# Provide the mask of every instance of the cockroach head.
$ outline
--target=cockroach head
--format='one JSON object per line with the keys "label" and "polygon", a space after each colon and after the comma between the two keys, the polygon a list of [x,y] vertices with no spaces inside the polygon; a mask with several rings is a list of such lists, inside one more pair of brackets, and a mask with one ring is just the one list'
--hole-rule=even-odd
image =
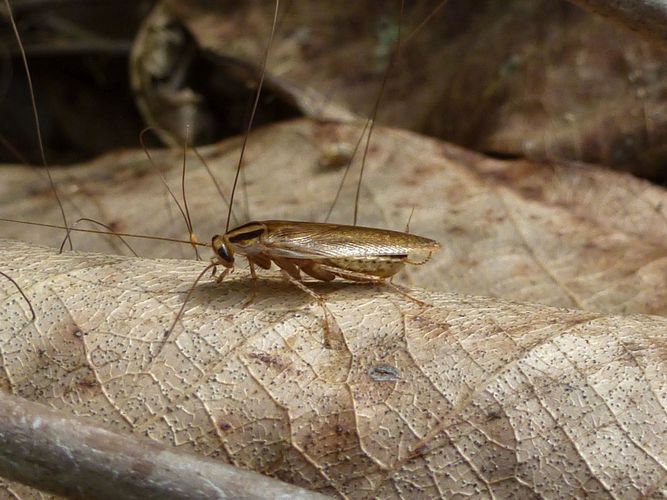
{"label": "cockroach head", "polygon": [[234,263],[234,253],[232,247],[226,237],[221,235],[215,235],[212,239],[212,247],[215,254],[219,258],[218,263],[225,267],[229,268],[233,267]]}

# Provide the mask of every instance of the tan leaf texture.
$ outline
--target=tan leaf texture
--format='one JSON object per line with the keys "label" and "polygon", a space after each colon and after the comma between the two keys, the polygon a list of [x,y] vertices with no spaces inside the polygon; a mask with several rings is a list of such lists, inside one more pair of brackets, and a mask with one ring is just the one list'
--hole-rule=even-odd
{"label": "tan leaf texture", "polygon": [[323,346],[322,310],[300,291],[276,279],[261,280],[255,304],[241,307],[251,288],[245,272],[219,285],[205,281],[197,287],[185,314],[161,354],[152,360],[201,263],[78,253],[59,254],[51,249],[4,240],[1,249],[5,270],[19,282],[37,312],[33,323],[26,303],[9,281],[1,284],[2,385],[6,391],[104,422],[120,431],[136,433],[323,492],[353,497],[450,497],[461,494],[494,497],[542,495],[551,497],[594,496],[624,498],[667,495],[667,422],[666,319],[653,316],[615,316],[446,293],[413,292],[429,305],[423,307],[381,286],[310,283],[325,299],[335,318],[336,341],[330,350]]}
{"label": "tan leaf texture", "polygon": [[[412,266],[398,277],[406,285],[602,312],[666,314],[667,305],[667,196],[664,189],[626,175],[582,165],[496,160],[405,131],[377,127],[368,157],[360,205],[360,224],[403,231],[414,207],[409,231],[438,240],[444,247],[427,266]],[[343,171],[327,164],[328,151],[353,148],[363,126],[319,122],[303,119],[261,129],[251,136],[246,158],[250,213],[252,219],[324,220]],[[92,163],[54,171],[71,220],[85,215],[110,224],[118,231],[187,238],[186,226],[143,151],[123,151],[102,157]],[[7,167],[0,172],[0,216],[60,224],[60,213],[47,184],[34,169]],[[202,165],[192,153],[188,156],[186,186],[195,230],[202,242],[223,231],[227,209]],[[239,140],[231,140],[200,150],[227,193],[238,157]],[[3,236],[57,247],[63,239],[63,231],[0,222]],[[127,239],[141,256],[193,258],[193,251],[185,245]],[[182,151],[152,152],[157,168],[163,169],[173,190],[180,194]],[[116,253],[129,253],[117,238],[86,235],[74,235],[76,249]],[[351,224],[358,165],[356,161],[331,221]],[[239,191],[235,212],[243,222],[244,195]]]}

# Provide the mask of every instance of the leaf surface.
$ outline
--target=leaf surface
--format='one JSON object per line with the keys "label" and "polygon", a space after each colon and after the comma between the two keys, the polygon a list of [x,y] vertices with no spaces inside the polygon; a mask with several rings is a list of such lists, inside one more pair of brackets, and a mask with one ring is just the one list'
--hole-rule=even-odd
{"label": "leaf surface", "polygon": [[447,293],[412,292],[430,305],[424,308],[382,287],[350,284],[308,284],[324,296],[336,322],[333,349],[323,347],[322,311],[306,294],[279,280],[261,280],[255,304],[241,307],[251,288],[244,273],[219,285],[204,280],[196,289],[183,317],[161,354],[151,362],[184,295],[201,264],[170,260],[151,260],[92,254],[58,254],[52,250],[4,240],[0,248],[4,269],[19,282],[34,306],[38,320],[31,322],[27,304],[9,281],[0,282],[0,337],[5,391],[96,419],[121,431],[136,433],[321,491],[354,497],[449,496],[459,493],[487,496],[574,496],[583,494],[620,497],[665,494],[667,377],[664,334],[667,320],[653,316],[616,316]]}

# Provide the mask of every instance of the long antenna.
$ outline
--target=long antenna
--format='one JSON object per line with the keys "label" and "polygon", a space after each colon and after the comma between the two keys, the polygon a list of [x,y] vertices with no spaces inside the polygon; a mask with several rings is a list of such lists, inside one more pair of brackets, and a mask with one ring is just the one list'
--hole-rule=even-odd
{"label": "long antenna", "polygon": [[[135,257],[140,257],[137,253],[125,239],[119,234],[109,225],[91,218],[86,217],[82,217],[75,222],[70,229],[74,229],[74,226],[82,222],[89,222],[98,225],[107,229],[110,233],[119,238],[122,243],[126,246]],[[62,241],[59,251],[62,252],[63,248],[65,244],[65,240]]]}
{"label": "long antenna", "polygon": [[341,194],[343,188],[348,174],[350,172],[351,166],[357,153],[368,128],[370,120],[366,120],[364,127],[356,143],[353,151],[348,162],[344,171],[343,176],[340,182],[335,196],[333,201],[330,206],[324,222],[327,222],[330,218]]}
{"label": "long antenna", "polygon": [[[210,268],[215,268],[218,264],[214,262],[206,266],[199,274],[189,289],[176,316],[171,324],[170,328],[166,331],[155,355],[150,358],[149,363],[149,367],[155,359],[159,356],[166,344],[170,339],[171,335],[179,320],[183,315],[186,306],[200,280],[201,280]],[[224,272],[223,276],[230,270],[226,269]],[[181,332],[177,332],[175,340]]]}
{"label": "long antenna", "polygon": [[[355,158],[362,140],[371,122],[374,121],[375,115],[365,121],[364,127],[356,144],[344,171],[335,196],[330,206],[324,221],[325,223],[329,220],[338,201],[346,180]],[[447,4],[448,0],[442,0],[422,21],[416,28],[414,28],[402,42],[403,46],[407,45],[439,12],[443,7]],[[388,65],[385,74],[385,79],[392,66]],[[358,203],[355,203],[355,213],[358,206]],[[381,87],[384,88],[384,81]],[[370,141],[370,135],[368,140]]]}
{"label": "long antenna", "polygon": [[[191,148],[207,172],[220,196],[227,206],[231,205],[227,199],[221,186],[204,157],[198,150],[194,144]],[[238,223],[238,219],[232,210],[232,218]]]}
{"label": "long antenna", "polygon": [[77,228],[45,223],[41,223],[16,219],[4,218],[0,218],[0,222],[5,222],[23,224],[41,227],[71,231],[98,234],[123,237],[163,241],[208,247],[209,245],[189,240],[183,240],[172,238],[149,235],[141,235],[121,232],[117,232],[97,230]]}
{"label": "long antenna", "polygon": [[[192,230],[192,226],[189,215],[189,211],[186,212],[187,207],[184,209],[175,194],[170,187],[160,169],[155,163],[149,150],[145,143],[144,134],[150,130],[155,130],[155,127],[148,126],[142,130],[139,135],[139,141],[152,168],[156,171],[167,191],[178,208],[185,222],[193,248],[196,241],[196,239]],[[183,194],[185,194],[184,184],[185,176],[185,151],[184,154],[182,180]],[[199,258],[197,251],[196,253],[197,258]],[[186,136],[186,143],[187,141],[187,134]]]}
{"label": "long antenna", "polygon": [[27,79],[31,101],[32,111],[35,124],[37,140],[42,162],[48,177],[51,189],[57,201],[61,214],[66,232],[66,238],[69,242],[70,251],[73,247],[69,233],[69,225],[64,208],[47,162],[42,138],[41,129],[34,92],[31,75],[26,55],[17,26],[15,22],[11,7],[9,0],[5,0],[6,8],[8,12],[10,22],[17,41],[22,60]]}
{"label": "long antenna", "polygon": [[25,293],[15,280],[7,274],[1,271],[0,270],[0,275],[4,276],[7,279],[12,282],[27,303],[29,307],[31,314],[31,322],[34,322],[36,319],[36,314],[32,304]]}
{"label": "long antenna", "polygon": [[370,124],[366,144],[364,149],[355,198],[355,204],[353,221],[353,225],[357,226],[360,193],[362,180],[374,126],[382,97],[385,89],[389,74],[399,54],[401,39],[401,27],[403,19],[404,9],[404,0],[401,0],[401,7],[399,16],[396,46],[392,53],[387,69],[384,74],[379,94],[375,102],[370,120]]}
{"label": "long antenna", "polygon": [[257,109],[265,77],[270,50],[273,42],[279,9],[279,0],[276,0],[272,25],[268,42],[266,48],[260,77],[250,117],[242,145],[239,159],[232,189],[226,223],[225,232],[229,231],[230,222],[234,198],[246,148],[248,139],[253,123]]}
{"label": "long antenna", "polygon": [[[187,201],[185,182],[186,178],[186,172],[187,150],[190,132],[190,126],[186,124],[186,131],[184,140],[182,170],[181,184],[182,192],[182,197],[186,218],[186,224],[188,228],[190,240],[194,243],[197,241],[194,231]],[[197,247],[193,244],[197,260],[201,260]]]}
{"label": "long antenna", "polygon": [[[140,143],[152,167],[157,173],[171,198],[177,206],[185,222],[192,240],[197,241],[193,230],[193,226],[189,217],[189,209],[185,195],[184,184],[184,178],[182,181],[184,206],[181,205],[175,194],[171,189],[159,168],[155,163],[144,139],[145,133],[149,131],[161,131],[168,132],[164,129],[156,126],[148,126],[142,130],[139,137]],[[194,144],[189,147],[195,154],[205,169],[207,173],[224,203],[229,207],[230,204],[220,184],[206,160]],[[238,218],[232,210],[232,217],[238,224]],[[189,132],[189,125],[185,130]],[[182,174],[183,178],[185,174],[183,170]],[[185,168],[185,162],[182,167]],[[186,143],[188,142],[186,137]]]}
{"label": "long antenna", "polygon": [[447,4],[448,0],[442,0],[440,4],[437,5],[421,23],[408,34],[405,38],[403,42],[404,46],[410,42],[414,36],[415,36],[436,16],[443,7]]}

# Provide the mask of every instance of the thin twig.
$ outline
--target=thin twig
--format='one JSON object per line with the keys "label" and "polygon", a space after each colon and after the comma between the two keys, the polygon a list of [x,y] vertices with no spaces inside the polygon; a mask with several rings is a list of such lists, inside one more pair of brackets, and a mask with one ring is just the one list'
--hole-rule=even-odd
{"label": "thin twig", "polygon": [[172,447],[136,436],[125,435],[93,425],[90,419],[84,420],[22,398],[0,393],[0,475],[4,478],[21,482],[40,489],[72,498],[123,499],[165,498],[173,499],[228,498],[255,499],[270,498],[325,499],[321,495],[248,471],[210,459],[183,452]]}

